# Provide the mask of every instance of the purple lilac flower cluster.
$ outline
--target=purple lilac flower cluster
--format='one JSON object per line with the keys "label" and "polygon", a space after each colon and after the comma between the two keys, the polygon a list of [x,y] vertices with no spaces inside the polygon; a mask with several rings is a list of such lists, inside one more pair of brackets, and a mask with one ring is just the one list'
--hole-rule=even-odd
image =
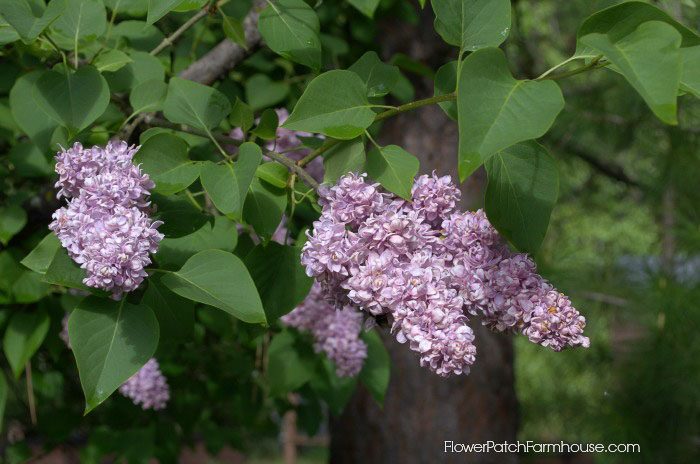
{"label": "purple lilac flower cluster", "polygon": [[165,377],[162,373],[156,358],[151,358],[140,370],[119,387],[119,392],[124,396],[132,400],[134,404],[140,406],[145,410],[150,409],[157,410],[161,410],[165,408],[170,398],[169,386]]}
{"label": "purple lilac flower cluster", "polygon": [[582,334],[586,322],[568,299],[537,273],[534,263],[526,254],[512,253],[481,210],[474,212],[457,212],[460,193],[448,176],[440,177],[434,174],[417,177],[413,186],[411,201],[405,201],[380,189],[379,184],[366,183],[365,175],[347,174],[334,186],[321,188],[319,192],[322,213],[303,249],[302,260],[308,275],[315,277],[326,299],[337,307],[351,306],[370,316],[386,315],[392,319],[391,331],[400,343],[406,343],[420,355],[420,363],[442,376],[467,373],[475,360],[474,332],[467,324],[469,315],[481,316],[485,325],[495,331],[521,332],[534,342],[558,351],[569,346],[589,346],[589,339]]}
{"label": "purple lilac flower cluster", "polygon": [[160,241],[163,237],[156,229],[163,223],[149,219],[147,199],[155,183],[131,160],[139,147],[128,146],[127,142],[115,141],[107,144],[104,148],[97,146],[87,149],[77,142],[73,147],[58,153],[56,157],[56,171],[59,176],[56,186],[59,190],[58,197],[68,198],[68,204],[55,212],[49,228],[54,231],[73,260],[86,270],[85,284],[111,292],[114,299],[118,299],[126,292],[136,289],[147,275],[144,268],[151,263],[150,254],[156,252]]}
{"label": "purple lilac flower cluster", "polygon": [[[135,405],[140,406],[145,410],[149,409],[160,410],[165,408],[170,397],[170,391],[167,379],[160,370],[159,364],[155,358],[151,358],[140,370],[119,387],[119,391],[122,395],[132,400]],[[62,329],[59,335],[69,349],[72,349],[68,332],[68,322],[70,314],[66,313],[62,320]]]}
{"label": "purple lilac flower cluster", "polygon": [[359,338],[363,318],[362,314],[350,307],[342,309],[337,309],[326,301],[319,285],[314,284],[308,296],[298,307],[281,319],[284,324],[301,330],[310,332],[314,338],[314,347],[317,352],[324,352],[330,360],[334,362],[337,375],[341,377],[356,376],[360,371],[367,356],[367,345]]}

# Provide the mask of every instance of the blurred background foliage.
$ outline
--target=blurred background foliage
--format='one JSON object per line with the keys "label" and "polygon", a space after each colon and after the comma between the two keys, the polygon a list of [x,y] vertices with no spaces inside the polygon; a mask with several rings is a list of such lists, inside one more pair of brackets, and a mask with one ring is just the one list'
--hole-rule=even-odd
{"label": "blurred background foliage", "polygon": [[[559,162],[561,188],[545,242],[537,258],[542,273],[568,295],[587,318],[591,349],[554,353],[516,337],[516,389],[520,405],[520,440],[642,444],[642,454],[586,456],[587,462],[697,462],[700,457],[700,288],[700,188],[700,101],[681,97],[678,127],[663,126],[618,74],[604,70],[573,77],[561,83],[568,104],[543,142]],[[51,327],[32,364],[37,423],[29,419],[25,376],[15,382],[3,360],[8,386],[0,449],[3,462],[14,463],[55,448],[78,449],[82,462],[97,462],[105,454],[143,463],[151,456],[174,463],[183,444],[201,443],[214,455],[226,445],[249,455],[277,455],[281,415],[290,404],[265,398],[255,376],[260,330],[203,307],[197,311],[192,341],[177,349],[161,348],[158,357],[174,393],[167,411],[145,413],[117,394],[86,417],[82,416],[82,395],[73,358],[58,336],[62,317],[73,296],[52,294],[39,282],[28,281],[26,305],[45,307],[51,317]],[[0,251],[2,278],[24,272],[18,262],[44,237],[51,211],[55,210],[50,150],[37,151],[22,139],[9,110],[10,90],[20,74],[37,67],[52,54],[50,44],[40,41],[27,45],[20,42],[0,49],[0,193],[6,208],[26,203],[27,226]],[[516,77],[535,77],[572,54],[577,27],[587,15],[619,2],[587,0],[514,0],[513,30],[504,47]],[[344,0],[326,0],[315,3],[321,23],[324,67],[346,68],[370,48],[379,51],[382,21],[391,18],[415,25],[421,13],[415,0],[381,0],[372,21]],[[234,101],[238,96],[258,111],[266,107],[293,106],[309,76],[297,66],[262,47],[214,85]],[[194,14],[194,10],[169,14],[151,27],[136,27],[146,16],[148,2],[136,0],[105,0],[109,22],[105,37],[85,37],[83,47],[99,48],[104,41],[122,43],[135,59],[130,72],[147,72],[149,59],[142,57]],[[224,38],[223,15],[213,15],[191,27],[168,52],[157,57],[167,75],[176,75]],[[432,76],[430,68],[403,55],[381,57],[399,66],[407,77],[392,98],[404,102],[413,98],[412,80]],[[83,135],[86,143],[103,143],[126,119],[116,99],[91,131]],[[700,6],[693,0],[653,1],[694,30],[700,29]],[[326,407],[312,399],[300,406],[300,427],[311,435],[323,429]],[[235,0],[225,6],[225,15],[242,20],[252,1]],[[193,152],[204,155],[214,147],[205,139],[192,136]],[[324,461],[325,452],[311,450],[310,461]],[[123,76],[117,70],[109,81],[114,90]],[[542,456],[523,456],[523,462],[539,462]],[[0,328],[6,324],[7,311],[1,311]],[[9,31],[0,24],[0,38]]]}

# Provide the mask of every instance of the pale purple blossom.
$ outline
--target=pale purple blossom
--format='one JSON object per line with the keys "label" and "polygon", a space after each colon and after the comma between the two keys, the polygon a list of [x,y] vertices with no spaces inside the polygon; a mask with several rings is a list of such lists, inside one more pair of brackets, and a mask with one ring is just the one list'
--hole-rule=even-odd
{"label": "pale purple blossom", "polygon": [[70,198],[67,205],[58,209],[54,214],[49,228],[54,231],[71,258],[87,272],[83,283],[88,286],[105,290],[112,293],[113,298],[118,299],[126,292],[136,289],[147,275],[145,269],[151,262],[150,254],[155,253],[163,236],[156,229],[163,223],[149,219],[147,199],[154,184],[147,174],[142,173],[139,167],[132,164],[132,158],[139,147],[130,147],[124,142],[109,142],[105,148],[97,147],[85,149],[79,144],[58,153],[56,169],[59,174],[59,196]]}
{"label": "pale purple blossom", "polygon": [[360,371],[367,356],[367,345],[360,339],[363,317],[361,313],[350,307],[343,309],[337,308],[327,302],[319,284],[314,285],[304,301],[291,312],[281,318],[283,324],[313,334],[315,352],[323,352],[335,364],[337,375],[341,377],[356,376]]}
{"label": "pale purple blossom", "polygon": [[375,317],[388,315],[392,322],[391,330],[399,341],[420,354],[420,363],[442,376],[467,373],[475,358],[474,333],[467,324],[469,315],[479,317],[492,330],[524,333],[531,341],[558,351],[569,346],[589,346],[589,339],[582,334],[586,321],[571,305],[570,301],[537,273],[534,262],[524,254],[513,253],[481,210],[474,212],[459,212],[454,209],[461,196],[449,177],[418,176],[412,190],[412,202],[407,202],[381,190],[379,185],[366,182],[366,175],[349,174],[340,178],[335,186],[323,186],[319,192],[322,213],[303,248],[301,260],[309,276],[315,277],[326,299],[349,310]]}
{"label": "pale purple blossom", "polygon": [[168,383],[166,377],[162,374],[159,364],[155,358],[151,358],[142,368],[119,387],[119,392],[124,396],[132,400],[134,404],[139,406],[143,409],[161,410],[165,408],[170,398],[170,392]]}

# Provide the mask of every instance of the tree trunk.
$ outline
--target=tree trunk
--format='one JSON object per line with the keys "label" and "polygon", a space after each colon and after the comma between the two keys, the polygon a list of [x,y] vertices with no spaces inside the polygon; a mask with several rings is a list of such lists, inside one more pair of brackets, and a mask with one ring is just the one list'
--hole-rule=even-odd
{"label": "tree trunk", "polygon": [[[517,402],[514,390],[513,349],[510,338],[489,332],[475,319],[470,323],[476,334],[477,360],[470,375],[444,379],[419,366],[416,354],[386,334],[384,339],[392,361],[391,379],[383,409],[378,407],[366,390],[360,387],[341,416],[331,420],[331,464],[430,463],[472,462],[477,463],[517,463],[517,455],[489,453],[475,454],[444,453],[445,441],[460,443],[481,443],[491,440],[498,442],[515,441],[517,428]],[[423,174],[435,169],[440,175],[449,174],[456,178],[457,124],[446,117],[439,107],[431,106],[393,118],[382,130],[382,144],[399,144],[420,158]],[[430,64],[434,68],[447,61],[452,51],[446,48],[432,28],[432,15],[427,6],[417,27],[394,22],[383,25],[382,43],[385,59],[398,51]],[[484,182],[484,172],[478,172],[463,185],[463,208],[481,205]],[[432,95],[432,81],[415,81],[417,98]]]}

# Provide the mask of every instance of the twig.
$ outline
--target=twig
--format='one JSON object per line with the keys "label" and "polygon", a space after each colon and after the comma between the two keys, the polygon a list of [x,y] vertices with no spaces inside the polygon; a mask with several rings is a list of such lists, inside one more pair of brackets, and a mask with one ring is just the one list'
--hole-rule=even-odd
{"label": "twig", "polygon": [[[170,35],[164,38],[150,53],[152,55],[156,55],[166,48],[173,44],[180,36],[201,19],[210,13],[208,4],[189,19]],[[221,1],[217,3],[217,8],[221,3]]]}
{"label": "twig", "polygon": [[295,174],[304,182],[310,187],[316,190],[319,188],[318,182],[309,175],[306,170],[305,170],[288,157],[272,151],[265,152],[265,155],[274,160],[282,164]]}
{"label": "twig", "polygon": [[261,42],[261,37],[257,27],[259,12],[265,4],[264,1],[256,0],[251,10],[245,18],[243,22],[244,33],[246,38],[247,49],[227,39],[223,40],[211,50],[193,63],[180,73],[180,77],[204,84],[210,84],[215,81],[224,73],[230,70]]}

